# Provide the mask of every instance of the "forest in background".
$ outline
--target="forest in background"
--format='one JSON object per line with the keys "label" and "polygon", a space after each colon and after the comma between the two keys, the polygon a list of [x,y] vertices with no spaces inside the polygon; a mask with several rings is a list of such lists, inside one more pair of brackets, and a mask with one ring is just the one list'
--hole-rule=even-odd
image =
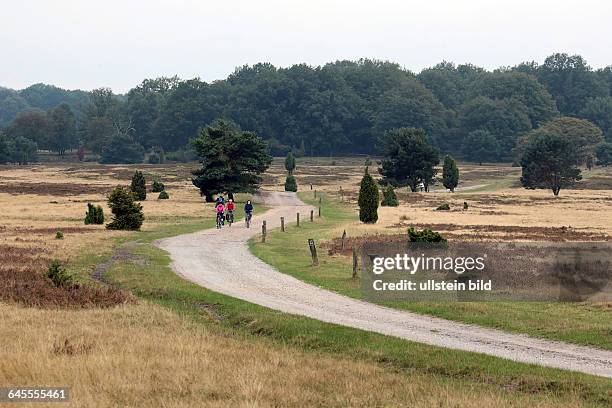
{"label": "forest in background", "polygon": [[316,67],[301,64],[281,69],[267,63],[238,67],[227,79],[208,83],[197,78],[185,80],[174,77],[147,79],[124,95],[115,95],[108,87],[90,91],[66,90],[50,85],[36,84],[22,90],[0,89],[0,157],[3,143],[28,144],[28,149],[50,150],[62,154],[71,149],[85,150],[101,156],[101,162],[138,162],[143,160],[145,152],[167,152],[185,150],[200,128],[220,118],[225,118],[267,140],[271,153],[280,156],[291,150],[298,155],[332,156],[351,154],[375,154],[378,138],[391,128],[412,127],[424,129],[430,142],[444,152],[472,160],[512,161],[517,143],[524,134],[560,116],[586,119],[601,129],[607,141],[612,141],[612,66],[594,71],[582,57],[554,53],[542,63],[530,62],[489,71],[470,64],[459,65],[444,62],[415,74],[394,63],[376,60],[340,61]]}

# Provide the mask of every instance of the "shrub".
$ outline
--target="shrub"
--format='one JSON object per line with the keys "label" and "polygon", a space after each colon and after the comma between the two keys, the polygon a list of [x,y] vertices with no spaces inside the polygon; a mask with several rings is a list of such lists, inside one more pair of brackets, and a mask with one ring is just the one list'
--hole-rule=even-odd
{"label": "shrub", "polygon": [[378,219],[377,211],[379,203],[379,194],[378,187],[372,177],[366,169],[365,173],[361,181],[358,200],[360,221],[366,223],[376,223]]}
{"label": "shrub", "polygon": [[450,210],[450,205],[448,203],[444,203],[442,204],[436,208],[436,211],[446,211]]}
{"label": "shrub", "polygon": [[62,231],[57,231],[55,236],[56,237],[54,238],[59,240],[64,238],[64,235]]}
{"label": "shrub", "polygon": [[157,180],[154,180],[152,184],[152,192],[161,192],[165,190],[165,185]]}
{"label": "shrub", "polygon": [[51,280],[56,287],[64,287],[72,285],[72,277],[68,274],[66,270],[59,261],[54,260],[49,263],[48,269],[45,276]]}
{"label": "shrub", "polygon": [[297,192],[298,188],[296,180],[294,176],[290,175],[286,177],[286,179],[284,187],[285,191]]}
{"label": "shrub", "polygon": [[87,205],[88,208],[84,222],[86,225],[93,224],[104,224],[104,215],[103,210],[101,206],[91,205],[93,204],[89,203]]}
{"label": "shrub", "polygon": [[169,199],[169,196],[167,192],[165,191],[161,191],[158,197],[158,199]]}
{"label": "shrub", "polygon": [[399,205],[396,193],[395,192],[393,186],[389,185],[383,192],[383,199],[381,205],[383,206],[387,206],[396,207]]}
{"label": "shrub", "polygon": [[159,155],[156,153],[151,153],[148,157],[148,163],[151,164],[160,164],[161,160]]}
{"label": "shrub", "polygon": [[467,202],[464,202],[463,204],[463,208],[464,210],[468,210],[469,207]]}
{"label": "shrub", "polygon": [[410,242],[429,242],[431,243],[446,242],[446,239],[442,235],[437,232],[433,231],[430,229],[425,229],[421,231],[415,230],[412,226],[408,230],[408,234]]}
{"label": "shrub", "polygon": [[118,186],[108,195],[108,204],[113,215],[113,221],[105,226],[109,229],[116,230],[139,230],[144,220],[144,215],[142,212],[142,206],[134,201],[134,195],[124,187]]}
{"label": "shrub", "polygon": [[443,185],[453,193],[458,184],[459,178],[459,171],[456,164],[455,160],[451,157],[447,155],[444,159],[443,168]]}
{"label": "shrub", "polygon": [[370,157],[367,157],[364,164],[366,167],[372,165],[372,161]]}
{"label": "shrub", "polygon": [[133,175],[130,188],[134,195],[136,199],[141,201],[146,199],[146,181],[144,176],[141,171],[136,171]]}
{"label": "shrub", "polygon": [[290,151],[287,155],[285,159],[285,167],[288,173],[288,175],[292,175],[296,167],[296,163],[295,158],[292,152]]}

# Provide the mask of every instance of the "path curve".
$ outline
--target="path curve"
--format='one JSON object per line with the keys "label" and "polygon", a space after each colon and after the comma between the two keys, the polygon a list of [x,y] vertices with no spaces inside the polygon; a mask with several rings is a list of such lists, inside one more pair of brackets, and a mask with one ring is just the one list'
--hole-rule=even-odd
{"label": "path curve", "polygon": [[300,213],[302,222],[307,222],[312,207],[307,206],[292,193],[262,193],[261,197],[267,206],[273,207],[265,214],[254,217],[252,227],[247,229],[242,221],[221,230],[210,229],[160,240],[155,244],[169,253],[172,259],[172,267],[176,273],[188,280],[214,291],[283,312],[304,316],[331,323],[347,326],[432,345],[486,354],[521,362],[570,370],[612,378],[612,352],[571,344],[532,338],[525,335],[512,334],[501,331],[388,308],[345,296],[311,285],[279,272],[250,253],[247,246],[247,239],[261,232],[261,223],[265,218],[268,228],[280,227],[280,217],[284,215],[286,222],[295,221],[296,213]]}

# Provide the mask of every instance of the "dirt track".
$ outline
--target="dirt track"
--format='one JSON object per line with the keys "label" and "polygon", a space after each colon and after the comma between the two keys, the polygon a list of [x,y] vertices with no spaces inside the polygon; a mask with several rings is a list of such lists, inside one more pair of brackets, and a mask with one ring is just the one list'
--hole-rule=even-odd
{"label": "dirt track", "polygon": [[307,221],[311,207],[305,206],[293,193],[267,193],[261,197],[268,206],[275,206],[265,214],[256,216],[250,229],[246,229],[242,222],[221,230],[211,229],[161,240],[156,244],[170,253],[174,270],[184,278],[214,291],[277,310],[333,323],[442,347],[482,353],[522,362],[577,371],[612,378],[612,352],[564,343],[537,339],[490,329],[445,320],[392,309],[350,298],[310,285],[277,271],[251,254],[247,247],[246,241],[261,230],[261,221],[265,219],[269,228],[279,227],[281,215],[288,221],[294,221],[296,212],[301,212],[301,220]]}

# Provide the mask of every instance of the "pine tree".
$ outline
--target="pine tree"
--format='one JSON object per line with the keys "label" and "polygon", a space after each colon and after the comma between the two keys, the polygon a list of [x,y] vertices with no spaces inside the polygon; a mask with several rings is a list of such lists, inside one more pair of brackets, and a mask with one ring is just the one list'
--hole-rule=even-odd
{"label": "pine tree", "polygon": [[294,156],[292,152],[290,151],[287,155],[285,161],[285,167],[287,171],[289,176],[291,176],[296,167],[295,157]]}
{"label": "pine tree", "polygon": [[452,192],[454,192],[454,189],[457,187],[459,179],[459,171],[455,161],[452,157],[446,155],[444,159],[443,170],[443,185]]}
{"label": "pine tree", "polygon": [[123,187],[118,186],[108,195],[108,204],[113,215],[113,221],[105,226],[107,229],[118,230],[139,230],[144,220],[144,215],[142,211],[142,206],[134,201],[134,194]]}
{"label": "pine tree", "polygon": [[144,176],[141,171],[136,171],[132,178],[130,190],[134,193],[136,199],[140,201],[146,200],[146,181]]}
{"label": "pine tree", "polygon": [[388,206],[395,207],[399,205],[396,193],[392,185],[389,185],[383,192],[383,199],[381,203],[382,206]]}
{"label": "pine tree", "polygon": [[378,219],[378,215],[377,212],[379,204],[379,193],[377,184],[369,173],[368,174],[367,167],[365,173],[361,181],[358,201],[359,209],[359,217],[361,222],[368,223],[376,223]]}

